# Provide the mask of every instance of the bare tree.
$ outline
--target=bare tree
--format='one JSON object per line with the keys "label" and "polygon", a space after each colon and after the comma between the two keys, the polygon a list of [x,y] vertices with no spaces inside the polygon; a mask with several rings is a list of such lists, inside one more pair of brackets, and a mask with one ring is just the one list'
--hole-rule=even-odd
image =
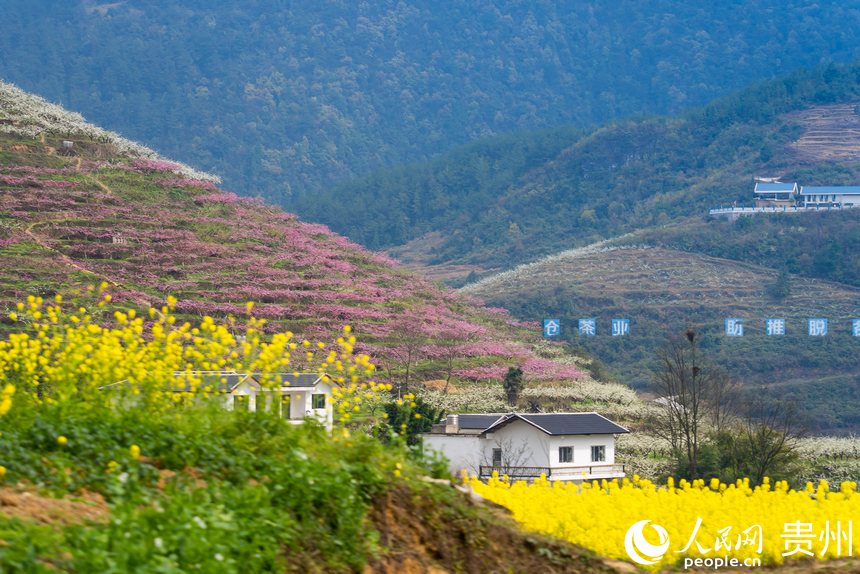
{"label": "bare tree", "polygon": [[443,370],[445,378],[445,385],[442,393],[447,394],[455,365],[456,365],[456,360],[464,356],[463,347],[478,340],[478,335],[474,330],[462,329],[459,330],[447,329],[442,331],[437,335],[436,343],[442,346],[443,350],[442,352]]}
{"label": "bare tree", "polygon": [[756,483],[761,483],[765,476],[785,467],[795,458],[799,440],[806,434],[806,425],[795,404],[791,403],[769,401],[757,396],[748,406],[742,418],[733,432],[727,432],[730,450],[730,463],[736,476],[747,475]]}
{"label": "bare tree", "polygon": [[706,430],[707,419],[710,418],[722,425],[728,415],[728,409],[735,385],[724,371],[704,359],[698,349],[700,336],[693,328],[686,330],[684,340],[673,340],[658,354],[659,363],[654,373],[653,380],[655,389],[661,396],[661,402],[665,408],[658,418],[652,421],[654,432],[669,441],[676,456],[685,461],[691,477],[697,478],[701,442]]}
{"label": "bare tree", "polygon": [[[478,475],[481,466],[492,467],[500,472],[500,474],[511,474],[512,469],[523,466],[530,458],[531,450],[527,440],[521,438],[519,442],[514,441],[513,436],[505,439],[495,439],[491,448],[483,450],[479,458],[470,465],[470,469]],[[494,449],[501,449],[501,465],[495,465],[493,460],[492,453]]]}

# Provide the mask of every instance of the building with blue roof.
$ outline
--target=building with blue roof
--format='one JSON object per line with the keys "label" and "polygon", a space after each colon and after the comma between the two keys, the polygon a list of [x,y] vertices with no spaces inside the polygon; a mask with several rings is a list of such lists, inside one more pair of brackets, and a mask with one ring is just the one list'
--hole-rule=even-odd
{"label": "building with blue roof", "polygon": [[780,182],[756,182],[754,191],[756,206],[761,207],[794,206],[798,195],[798,184],[795,182],[786,183]]}
{"label": "building with blue roof", "polygon": [[860,207],[860,186],[802,186],[798,201],[798,205],[804,207],[811,207],[815,208],[828,207],[836,207],[843,208]]}

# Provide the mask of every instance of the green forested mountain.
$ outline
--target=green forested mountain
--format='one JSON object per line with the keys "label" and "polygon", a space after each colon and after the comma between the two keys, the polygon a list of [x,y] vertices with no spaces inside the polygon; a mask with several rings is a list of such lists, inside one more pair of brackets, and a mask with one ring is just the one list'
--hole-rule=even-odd
{"label": "green forested mountain", "polygon": [[[508,309],[522,319],[561,318],[563,338],[601,358],[609,370],[626,382],[647,389],[657,353],[668,339],[692,326],[703,332],[703,351],[756,393],[802,401],[814,427],[835,432],[855,432],[860,424],[854,406],[860,387],[857,339],[851,335],[851,319],[860,316],[858,259],[860,210],[761,216],[729,221],[708,216],[709,206],[752,203],[754,176],[777,176],[806,185],[856,184],[860,178],[860,114],[860,66],[827,66],[764,83],[675,118],[647,118],[614,123],[588,133],[553,132],[479,142],[452,151],[431,162],[377,174],[333,190],[329,195],[351,199],[341,207],[324,194],[315,204],[330,209],[313,213],[337,226],[349,210],[358,216],[348,224],[354,237],[376,247],[394,245],[393,252],[440,277],[471,279],[470,272],[490,276],[465,287],[466,292]],[[825,338],[810,338],[805,330],[810,317],[829,318],[832,332]],[[723,321],[730,316],[747,320],[747,334],[738,340],[724,336]],[[766,337],[763,323],[768,316],[785,318],[788,329],[784,337]],[[608,332],[612,318],[629,317],[632,331],[628,337],[611,337]],[[576,320],[587,316],[598,319],[598,337],[579,337]],[[544,255],[550,256],[504,273],[490,273]],[[384,219],[364,216],[373,212],[386,213]]]}
{"label": "green forested mountain", "polygon": [[[860,172],[860,155],[819,159],[797,144],[814,122],[799,112],[807,108],[835,109],[856,119],[853,101],[860,98],[860,66],[828,66],[763,83],[676,118],[648,118],[613,123],[583,135],[560,131],[482,142],[453,150],[432,162],[380,173],[317,196],[303,205],[306,213],[374,248],[391,248],[435,231],[439,235],[429,252],[402,250],[397,254],[425,265],[460,263],[480,269],[503,269],[521,261],[691,217],[700,222],[710,206],[752,202],[753,175],[782,175],[808,185],[855,183]],[[852,282],[857,279],[830,274],[823,266],[795,261],[791,270]],[[685,242],[707,242],[705,236],[683,237],[671,244],[674,248]],[[714,246],[702,250],[721,256],[743,258]],[[628,241],[643,240],[638,233]]]}
{"label": "green forested mountain", "polygon": [[483,136],[571,124],[582,127],[636,114],[676,113],[751,83],[830,60],[846,62],[857,57],[860,44],[860,5],[857,1],[811,4],[798,0],[712,3],[701,0],[663,0],[573,3],[472,0],[351,2],[342,0],[311,2],[242,0],[154,2],[143,0],[103,3],[92,0],[7,0],[2,3],[0,77],[75,109],[98,123],[156,147],[164,153],[223,176],[228,188],[289,204],[292,195],[321,189],[381,167],[419,160]]}

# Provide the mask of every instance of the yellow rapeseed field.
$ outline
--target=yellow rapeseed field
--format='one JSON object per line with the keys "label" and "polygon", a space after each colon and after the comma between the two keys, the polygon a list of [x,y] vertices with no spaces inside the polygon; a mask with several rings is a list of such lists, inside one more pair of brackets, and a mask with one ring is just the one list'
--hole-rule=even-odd
{"label": "yellow rapeseed field", "polygon": [[786,482],[771,483],[766,479],[763,485],[751,488],[747,479],[727,486],[717,480],[674,483],[671,479],[664,487],[639,478],[577,484],[540,479],[530,484],[522,481],[513,483],[495,476],[486,483],[472,477],[467,483],[479,494],[508,508],[527,529],[549,534],[589,548],[602,555],[633,561],[654,569],[697,559],[735,558],[740,560],[760,558],[762,564],[777,564],[796,558],[827,559],[852,555],[855,548],[860,548],[860,524],[853,525],[854,519],[860,519],[860,495],[856,491],[856,482],[846,482],[837,490],[831,490],[826,482],[815,485],[809,483],[804,490],[791,490]]}
{"label": "yellow rapeseed field", "polygon": [[[169,295],[161,308],[149,307],[139,311],[132,308],[109,311],[108,305],[112,299],[105,282],[82,296],[93,304],[88,306],[66,301],[59,294],[52,301],[31,295],[7,316],[19,329],[0,342],[0,416],[8,412],[14,403],[35,405],[76,400],[93,407],[114,405],[119,393],[133,394],[137,407],[160,409],[198,395],[205,396],[216,393],[198,372],[205,371],[253,372],[263,386],[281,385],[280,373],[317,372],[337,384],[333,398],[341,423],[347,422],[367,404],[371,404],[391,386],[369,380],[376,370],[368,355],[354,353],[355,337],[350,326],[344,327],[342,336],[330,344],[297,339],[292,332],[265,333],[266,320],[252,316],[253,303],[247,303],[244,321],[231,316],[221,323],[206,315],[197,325],[180,320],[175,312],[177,300]],[[172,392],[171,384],[190,389],[184,392]],[[174,378],[174,373],[183,373],[181,379]]]}

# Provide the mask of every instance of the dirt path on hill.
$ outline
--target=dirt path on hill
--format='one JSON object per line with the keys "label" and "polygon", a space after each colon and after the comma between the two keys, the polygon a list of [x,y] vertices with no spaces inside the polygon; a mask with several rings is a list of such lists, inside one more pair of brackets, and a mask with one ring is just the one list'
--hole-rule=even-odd
{"label": "dirt path on hill", "polygon": [[100,273],[93,271],[82,266],[66,255],[50,245],[33,231],[36,226],[44,224],[62,222],[67,220],[47,220],[31,223],[24,229],[24,233],[34,242],[41,247],[53,253],[58,256],[63,264],[83,273],[92,275],[107,282],[114,287],[120,287],[121,285],[112,279]]}

